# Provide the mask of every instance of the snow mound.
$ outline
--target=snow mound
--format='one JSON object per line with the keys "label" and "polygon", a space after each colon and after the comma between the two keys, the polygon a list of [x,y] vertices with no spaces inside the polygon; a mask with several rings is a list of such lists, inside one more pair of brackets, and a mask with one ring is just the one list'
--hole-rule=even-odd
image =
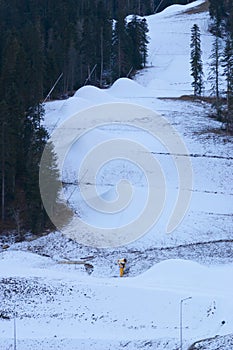
{"label": "snow mound", "polygon": [[194,8],[200,5],[206,1],[207,0],[198,0],[200,1],[195,1],[189,4],[184,5],[176,4],[170,6],[166,8],[161,12],[155,15],[157,16],[161,15],[162,17],[169,16],[174,16],[174,15],[182,13],[189,9]]}
{"label": "snow mound", "polygon": [[46,121],[45,119],[46,128],[48,128],[48,130],[51,126],[52,128],[51,132],[56,127],[60,125],[64,121],[80,111],[88,108],[92,105],[91,102],[86,99],[80,98],[76,98],[72,97],[64,101],[56,101],[51,103],[47,103],[45,108],[46,114]]}
{"label": "snow mound", "polygon": [[150,89],[146,88],[139,84],[137,82],[127,78],[120,78],[110,87],[108,91],[112,94],[117,97],[144,97],[153,96],[153,92]]}
{"label": "snow mound", "polygon": [[69,116],[73,115],[78,112],[91,106],[91,104],[89,100],[84,98],[78,98],[72,97],[67,100],[64,103],[60,109],[59,112],[62,116],[71,117]]}
{"label": "snow mound", "polygon": [[156,276],[160,278],[166,277],[171,280],[176,279],[180,275],[186,281],[191,278],[192,280],[195,278],[199,281],[202,275],[203,277],[208,274],[208,268],[196,262],[180,259],[169,259],[171,260],[166,260],[159,263],[155,265],[141,275],[136,278],[143,278],[144,282],[145,280],[152,281]]}
{"label": "snow mound", "polygon": [[[52,266],[54,264],[50,258],[33,253],[29,252],[10,250],[9,250],[2,253],[1,270],[1,277],[6,277],[10,275],[15,276],[21,276],[26,277],[30,276],[30,272],[33,270],[34,271],[39,268],[44,268],[44,267],[48,268],[48,266]],[[42,275],[45,272],[41,271]]]}
{"label": "snow mound", "polygon": [[78,89],[74,95],[74,98],[82,98],[88,100],[92,102],[92,104],[95,104],[111,102],[113,101],[113,97],[111,96],[103,90],[100,89],[94,86],[84,86],[83,88],[82,86],[79,90]]}
{"label": "snow mound", "polygon": [[171,286],[174,291],[187,295],[208,297],[213,296],[218,297],[231,298],[232,290],[227,287],[229,284],[229,275],[231,275],[233,270],[233,265],[230,264],[220,268],[215,266],[209,267],[190,261],[179,259],[170,259],[157,264],[139,276],[132,278],[131,283],[136,286],[143,285],[143,288],[155,289],[162,288],[165,290],[171,290]]}

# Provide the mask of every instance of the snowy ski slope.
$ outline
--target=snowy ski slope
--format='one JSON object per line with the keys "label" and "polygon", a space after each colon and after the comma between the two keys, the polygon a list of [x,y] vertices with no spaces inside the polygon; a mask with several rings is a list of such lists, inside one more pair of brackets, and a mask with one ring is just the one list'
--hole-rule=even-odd
{"label": "snowy ski slope", "polygon": [[[13,348],[15,318],[17,341],[17,350],[47,350],[51,349],[72,350],[86,350],[92,348],[96,350],[141,349],[178,349],[180,341],[180,301],[188,297],[193,297],[183,302],[183,350],[187,349],[194,341],[221,335],[219,349],[232,350],[231,336],[223,337],[232,333],[233,315],[232,284],[233,265],[231,240],[232,236],[232,138],[215,132],[220,127],[219,123],[208,118],[209,106],[205,103],[188,101],[174,98],[192,93],[189,71],[189,51],[190,29],[195,22],[201,27],[205,75],[208,69],[208,59],[211,48],[211,37],[208,32],[208,12],[188,14],[184,12],[203,4],[202,0],[183,6],[173,5],[161,13],[148,17],[150,41],[148,67],[138,74],[134,81],[124,78],[115,82],[111,88],[104,90],[89,86],[79,89],[73,97],[63,101],[53,101],[46,104],[45,124],[50,132],[64,123],[77,112],[93,106],[115,102],[138,104],[162,114],[177,131],[187,147],[193,168],[193,185],[188,190],[192,192],[190,207],[181,224],[169,235],[164,230],[177,194],[178,180],[174,163],[161,144],[147,133],[148,127],[156,133],[156,124],[151,119],[145,119],[145,131],[139,131],[131,126],[110,124],[96,128],[87,133],[75,142],[66,158],[61,179],[67,183],[63,193],[73,210],[87,221],[107,227],[124,225],[128,219],[133,220],[138,214],[145,199],[146,179],[140,170],[129,162],[119,159],[101,168],[96,180],[99,194],[110,203],[117,197],[115,185],[122,177],[130,181],[134,189],[134,196],[126,211],[110,217],[105,213],[97,213],[88,207],[81,197],[77,183],[77,169],[86,153],[107,140],[122,138],[145,143],[160,163],[165,175],[168,196],[161,217],[148,233],[127,245],[114,249],[104,249],[82,246],[57,231],[34,241],[11,245],[9,249],[0,253],[1,278],[0,289],[1,303],[0,316],[0,348],[5,349]],[[125,255],[128,260],[129,271],[123,279],[118,278],[118,267],[115,260]],[[66,260],[85,261],[93,265],[94,271],[89,276],[83,264],[61,264]],[[206,246],[201,242],[223,241],[221,247],[211,243]],[[210,342],[208,350],[218,349]],[[172,97],[175,99],[161,99],[157,97]]]}

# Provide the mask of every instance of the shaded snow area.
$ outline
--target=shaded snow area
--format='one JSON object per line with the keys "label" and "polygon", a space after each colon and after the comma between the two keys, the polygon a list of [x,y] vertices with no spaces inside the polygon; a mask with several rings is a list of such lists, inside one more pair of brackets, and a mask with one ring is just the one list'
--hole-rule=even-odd
{"label": "shaded snow area", "polygon": [[[138,73],[134,80],[123,78],[116,81],[111,88],[103,90],[90,86],[81,87],[72,98],[62,101],[51,101],[46,104],[45,126],[51,134],[58,127],[67,129],[66,123],[74,115],[91,107],[115,103],[133,104],[150,109],[166,119],[185,144],[188,153],[177,152],[173,154],[167,150],[166,144],[155,138],[159,126],[150,114],[141,119],[142,128],[137,127],[138,119],[132,117],[130,125],[111,119],[108,124],[102,115],[87,133],[84,123],[77,122],[77,130],[83,130],[84,134],[75,141],[67,154],[62,168],[63,196],[74,214],[86,222],[99,227],[119,229],[139,216],[147,197],[147,178],[142,169],[129,159],[118,158],[101,165],[95,178],[95,183],[85,182],[86,187],[98,189],[92,199],[97,200],[99,195],[107,204],[114,202],[118,195],[116,186],[121,179],[129,181],[133,189],[131,203],[113,215],[103,212],[99,213],[87,205],[80,191],[80,180],[76,173],[87,153],[110,140],[130,140],[146,146],[163,170],[166,186],[166,195],[163,209],[157,221],[145,234],[125,245],[113,248],[88,247],[69,237],[69,224],[63,232],[55,231],[34,240],[10,244],[9,248],[0,250],[0,349],[14,349],[14,329],[17,350],[49,350],[53,349],[70,350],[129,350],[138,349],[177,350],[181,348],[185,350],[217,349],[232,350],[233,346],[233,257],[232,212],[233,185],[232,176],[232,137],[221,132],[221,124],[208,117],[211,108],[208,103],[179,97],[192,93],[189,66],[189,54],[190,30],[194,23],[200,25],[205,75],[207,71],[212,39],[208,31],[209,13],[196,10],[206,2],[198,1],[184,6],[175,5],[158,14],[147,17],[150,31],[150,38],[148,67]],[[166,228],[179,188],[176,161],[183,157],[189,158],[192,166],[193,183],[183,190],[192,194],[190,204],[185,217],[172,233],[166,233]],[[124,277],[120,279],[117,260],[123,257],[128,258]],[[147,170],[153,175],[153,170],[148,163]]]}

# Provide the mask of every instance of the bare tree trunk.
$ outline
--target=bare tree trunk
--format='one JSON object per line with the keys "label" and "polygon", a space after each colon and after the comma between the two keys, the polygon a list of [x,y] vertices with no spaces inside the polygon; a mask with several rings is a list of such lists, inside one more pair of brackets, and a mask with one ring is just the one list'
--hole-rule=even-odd
{"label": "bare tree trunk", "polygon": [[138,13],[140,17],[141,14],[141,0],[138,0]]}
{"label": "bare tree trunk", "polygon": [[101,43],[100,44],[101,54],[101,58],[100,73],[100,87],[102,87],[102,83],[103,69],[103,27],[101,27],[101,32],[100,36],[101,35],[100,39]]}
{"label": "bare tree trunk", "polygon": [[13,216],[15,220],[17,228],[17,233],[20,239],[21,242],[23,239],[23,235],[21,233],[21,226],[20,211],[19,209],[14,209],[13,212]]}
{"label": "bare tree trunk", "polygon": [[219,55],[220,57],[219,50],[219,39],[216,35],[216,45],[215,49],[216,59],[215,69],[216,73],[215,77],[216,95],[216,102],[217,116],[219,120],[221,118],[220,103],[219,85]]}
{"label": "bare tree trunk", "polygon": [[150,3],[150,12],[153,13],[154,9],[154,0],[151,0]]}
{"label": "bare tree trunk", "polygon": [[120,79],[121,73],[121,41],[119,36],[118,41],[118,76]]}
{"label": "bare tree trunk", "polygon": [[2,197],[1,203],[2,205],[2,210],[1,217],[3,223],[5,220],[5,143],[5,122],[3,122],[2,129],[2,195],[1,193]]}

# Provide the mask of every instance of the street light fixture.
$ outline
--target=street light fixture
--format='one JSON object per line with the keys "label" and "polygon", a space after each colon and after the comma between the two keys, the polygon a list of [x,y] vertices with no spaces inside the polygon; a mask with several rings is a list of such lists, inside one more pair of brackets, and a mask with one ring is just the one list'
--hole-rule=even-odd
{"label": "street light fixture", "polygon": [[14,315],[14,350],[17,350],[16,341],[16,315]]}
{"label": "street light fixture", "polygon": [[191,295],[190,297],[185,298],[180,300],[180,350],[182,350],[182,344],[183,346],[182,341],[183,341],[182,336],[182,326],[183,328],[182,321],[183,321],[182,318],[182,314],[183,302],[187,300],[192,299]]}

